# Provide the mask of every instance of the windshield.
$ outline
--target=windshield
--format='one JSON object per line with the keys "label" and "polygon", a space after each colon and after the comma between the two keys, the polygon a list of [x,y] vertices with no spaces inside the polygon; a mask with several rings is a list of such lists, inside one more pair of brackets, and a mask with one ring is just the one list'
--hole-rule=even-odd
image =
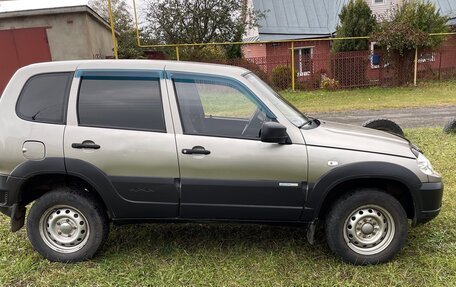
{"label": "windshield", "polygon": [[298,127],[302,127],[304,125],[309,122],[309,119],[302,113],[285,99],[275,92],[271,87],[258,77],[254,74],[250,72],[243,76],[252,83],[256,87],[261,91],[263,95],[267,97],[282,114],[293,124]]}

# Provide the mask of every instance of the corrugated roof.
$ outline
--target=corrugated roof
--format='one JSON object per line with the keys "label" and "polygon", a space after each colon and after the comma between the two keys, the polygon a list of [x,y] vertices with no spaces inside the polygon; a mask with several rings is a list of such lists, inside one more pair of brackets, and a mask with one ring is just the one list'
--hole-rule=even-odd
{"label": "corrugated roof", "polygon": [[[266,41],[296,39],[324,37],[329,37],[334,33],[339,22],[339,16],[342,7],[351,0],[253,0],[253,6],[255,10],[265,11],[267,16],[259,21],[259,40]],[[450,20],[450,24],[456,24],[456,0],[427,0],[435,3],[436,7],[440,9],[441,14],[449,16],[453,20]]]}
{"label": "corrugated roof", "polygon": [[440,8],[440,13],[449,17],[450,19],[449,24],[452,25],[456,25],[456,0],[429,0],[429,1],[434,3],[439,10]]}
{"label": "corrugated roof", "polygon": [[431,2],[435,4],[438,9],[440,9],[440,13],[443,15],[449,16],[451,18],[455,18],[456,16],[456,0],[428,0]]}
{"label": "corrugated roof", "polygon": [[329,36],[334,33],[338,22],[338,16],[342,7],[349,0],[253,0],[254,10],[266,11],[266,17],[260,21],[259,33],[261,40],[289,39],[319,37]]}

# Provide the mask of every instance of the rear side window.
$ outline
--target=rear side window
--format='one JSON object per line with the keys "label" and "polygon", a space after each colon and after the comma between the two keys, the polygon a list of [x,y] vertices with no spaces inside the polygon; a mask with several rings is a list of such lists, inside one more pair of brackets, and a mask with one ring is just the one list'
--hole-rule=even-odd
{"label": "rear side window", "polygon": [[84,126],[139,130],[162,132],[166,132],[160,89],[159,78],[123,77],[110,76],[108,77],[100,76],[83,77],[80,85],[78,105],[79,125]]}
{"label": "rear side window", "polygon": [[45,123],[64,124],[68,99],[69,89],[72,77],[72,73],[68,72],[62,73],[53,73],[36,75],[29,79],[22,90],[17,103],[16,112],[19,117],[26,120]]}

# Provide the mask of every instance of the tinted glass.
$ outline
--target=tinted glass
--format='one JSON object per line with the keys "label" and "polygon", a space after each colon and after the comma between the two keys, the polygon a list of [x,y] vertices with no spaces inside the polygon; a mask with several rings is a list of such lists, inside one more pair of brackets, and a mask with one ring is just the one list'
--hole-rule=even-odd
{"label": "tinted glass", "polygon": [[187,78],[183,77],[174,79],[174,84],[178,101],[184,132],[190,134],[195,134],[242,138],[254,138],[258,139],[261,127],[264,121],[271,120],[266,114],[265,109],[252,94],[235,83],[227,80],[207,77]]}
{"label": "tinted glass", "polygon": [[51,74],[45,74],[34,76],[28,80],[23,89],[19,98],[16,109],[18,116],[26,120],[39,122],[63,124],[65,121],[64,116],[65,118],[70,83],[71,77],[71,73],[53,73]]}
{"label": "tinted glass", "polygon": [[159,79],[143,78],[145,79],[113,78],[114,77],[104,78],[99,77],[91,78],[83,78],[80,86],[78,107],[79,119],[80,125],[88,126],[114,128],[156,131],[166,132],[161,97],[160,91]]}

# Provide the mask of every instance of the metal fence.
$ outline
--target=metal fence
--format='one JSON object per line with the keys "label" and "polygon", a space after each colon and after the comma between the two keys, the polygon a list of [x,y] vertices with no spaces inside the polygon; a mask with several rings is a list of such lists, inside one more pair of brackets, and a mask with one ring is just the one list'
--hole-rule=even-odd
{"label": "metal fence", "polygon": [[[351,88],[374,86],[396,86],[410,84],[417,85],[418,80],[439,80],[455,78],[456,70],[456,32],[446,33],[431,33],[430,36],[449,36],[443,47],[432,51],[414,49],[414,55],[405,57],[396,55],[388,56],[383,52],[375,49],[375,43],[370,43],[371,50],[347,52],[332,52],[332,42],[337,41],[346,41],[357,40],[370,41],[370,36],[358,37],[343,37],[282,41],[244,42],[161,44],[145,44],[141,42],[138,24],[138,18],[135,0],[133,0],[133,8],[136,28],[137,46],[147,49],[151,49],[148,54],[151,59],[156,58],[160,59],[173,58],[177,60],[200,61],[200,58],[181,57],[180,48],[202,49],[208,46],[240,45],[242,50],[242,58],[236,59],[221,59],[216,57],[201,59],[205,62],[212,62],[240,66],[249,69],[278,89],[314,89],[323,88],[328,89]],[[118,59],[112,11],[108,0],[115,57]],[[168,49],[168,53],[161,52]],[[175,50],[170,53],[169,49]]]}
{"label": "metal fence", "polygon": [[[387,56],[382,50],[375,50],[344,52],[331,52],[329,44],[327,48],[319,48],[306,44],[295,43],[265,44],[248,44],[243,47],[243,59],[202,59],[185,58],[181,56],[179,60],[213,62],[244,67],[254,72],[271,85],[278,89],[292,89],[294,80],[294,89],[298,90],[321,89],[333,89],[354,88],[374,86],[392,86],[411,85],[419,81],[456,79],[456,36],[452,36],[437,50],[417,50],[415,55],[411,57],[399,56],[395,57]],[[267,50],[266,55],[256,56],[251,51]],[[292,58],[290,48],[294,51]],[[260,49],[260,45],[267,46]]]}
{"label": "metal fence", "polygon": [[217,63],[239,66],[251,70],[271,85],[280,90],[289,89],[299,90],[320,89],[333,89],[354,88],[374,86],[390,86],[413,85],[420,81],[456,79],[456,35],[451,35],[441,47],[435,50],[419,50],[413,51],[406,56],[394,55],[388,55],[381,50],[373,49],[375,43],[371,43],[372,49],[364,51],[338,52],[331,52],[332,41],[304,41],[268,43],[250,43],[241,45],[243,57],[238,59],[212,58],[193,58],[191,53],[185,53],[186,49],[202,49],[209,45],[170,47],[168,53],[150,53],[150,58],[168,58],[189,61],[199,61]]}

